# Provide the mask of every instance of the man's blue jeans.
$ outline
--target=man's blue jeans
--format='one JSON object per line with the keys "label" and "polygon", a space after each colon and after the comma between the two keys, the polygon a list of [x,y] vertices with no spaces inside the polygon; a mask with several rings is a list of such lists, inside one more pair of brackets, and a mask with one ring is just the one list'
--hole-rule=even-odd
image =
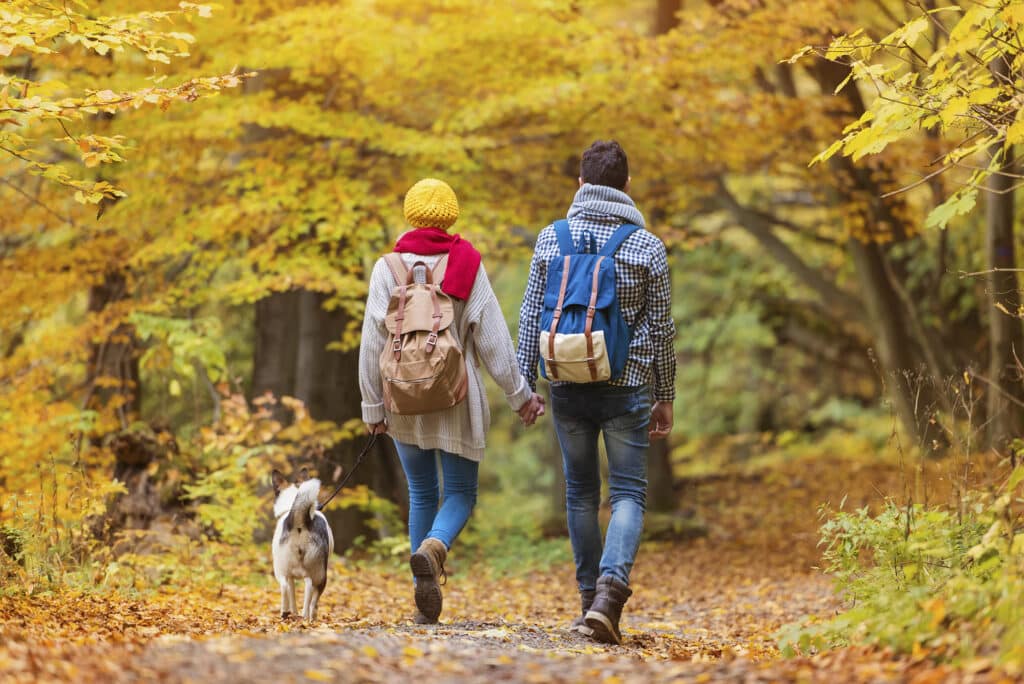
{"label": "man's blue jeans", "polygon": [[[412,552],[416,551],[425,537],[432,537],[440,540],[449,548],[465,525],[476,503],[479,463],[442,450],[426,450],[419,447],[394,440],[395,445],[409,486],[409,533]],[[439,509],[440,496],[436,452],[440,452],[441,467],[444,483],[443,501]]]}
{"label": "man's blue jeans", "polygon": [[[610,575],[627,584],[639,545],[646,505],[648,432],[651,415],[651,398],[647,387],[620,387],[608,385],[556,385],[551,388],[553,420],[563,456],[566,485],[568,527],[576,564],[578,589],[594,590],[599,576]],[[601,488],[598,446],[598,433],[603,433],[608,460],[610,497],[612,513],[603,546],[598,519]]]}

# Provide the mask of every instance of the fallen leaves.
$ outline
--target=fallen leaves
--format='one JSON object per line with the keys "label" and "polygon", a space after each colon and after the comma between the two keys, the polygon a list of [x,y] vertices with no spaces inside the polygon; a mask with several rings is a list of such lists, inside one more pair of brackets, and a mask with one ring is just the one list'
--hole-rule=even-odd
{"label": "fallen leaves", "polygon": [[[900,484],[899,470],[890,464],[826,460],[780,466],[768,477],[739,475],[708,482],[690,490],[692,503],[711,524],[710,537],[685,544],[647,544],[642,548],[631,580],[635,591],[623,614],[624,647],[600,645],[566,629],[579,608],[571,566],[504,576],[491,572],[476,559],[460,558],[446,588],[441,625],[412,625],[412,584],[405,567],[336,559],[321,604],[321,620],[315,625],[277,616],[277,592],[267,567],[244,567],[266,560],[255,554],[236,553],[234,564],[225,559],[216,576],[196,572],[194,582],[168,586],[144,595],[94,594],[66,590],[0,597],[0,678],[16,682],[151,679],[209,681],[259,679],[389,681],[423,672],[491,684],[494,680],[630,682],[677,679],[700,681],[912,681],[924,684],[968,675],[975,682],[1000,681],[990,661],[971,661],[962,671],[933,666],[928,660],[863,649],[844,649],[806,658],[780,661],[773,634],[783,625],[807,615],[825,615],[839,607],[827,579],[814,571],[818,503],[847,496],[852,505],[869,505]],[[214,581],[217,576],[261,573],[253,584]],[[815,482],[814,489],[793,482]]]}

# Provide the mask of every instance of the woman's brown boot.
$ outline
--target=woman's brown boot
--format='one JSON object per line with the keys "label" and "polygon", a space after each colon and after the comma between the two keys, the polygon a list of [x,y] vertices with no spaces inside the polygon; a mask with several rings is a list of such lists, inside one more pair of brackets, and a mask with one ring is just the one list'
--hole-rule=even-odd
{"label": "woman's brown boot", "polygon": [[410,556],[410,565],[415,581],[415,602],[418,609],[426,619],[432,623],[437,621],[442,609],[443,598],[440,586],[440,579],[444,571],[444,563],[447,553],[447,548],[443,542],[438,539],[429,537],[424,539],[417,551]]}

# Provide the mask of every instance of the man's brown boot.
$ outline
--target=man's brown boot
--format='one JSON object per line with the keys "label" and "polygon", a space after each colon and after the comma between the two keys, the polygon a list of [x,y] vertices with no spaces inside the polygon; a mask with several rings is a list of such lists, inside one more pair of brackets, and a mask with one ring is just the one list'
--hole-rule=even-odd
{"label": "man's brown boot", "polygon": [[619,624],[623,607],[632,592],[626,584],[611,576],[605,575],[598,579],[595,599],[590,609],[586,612],[585,621],[587,626],[593,629],[592,639],[605,643],[621,645],[622,641]]}
{"label": "man's brown boot", "polygon": [[442,574],[447,553],[447,548],[443,542],[438,539],[429,537],[424,539],[417,551],[410,556],[410,567],[415,579],[415,602],[418,609],[426,619],[432,623],[437,621],[442,609],[443,598],[440,586],[440,578]]}
{"label": "man's brown boot", "polygon": [[594,630],[587,625],[585,619],[587,611],[591,608],[596,593],[595,590],[580,590],[581,608],[581,614],[573,620],[570,627],[570,631],[576,632],[585,636],[591,636]]}

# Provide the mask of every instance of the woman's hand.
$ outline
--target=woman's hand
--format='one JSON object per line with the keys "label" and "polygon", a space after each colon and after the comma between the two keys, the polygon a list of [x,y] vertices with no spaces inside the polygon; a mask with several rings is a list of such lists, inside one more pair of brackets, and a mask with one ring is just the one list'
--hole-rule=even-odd
{"label": "woman's hand", "polygon": [[524,426],[530,426],[534,424],[537,418],[545,414],[545,400],[538,393],[533,393],[530,399],[517,411]]}
{"label": "woman's hand", "polygon": [[363,423],[366,427],[368,433],[372,435],[376,435],[385,434],[387,431],[387,425],[385,421],[382,421],[378,423]]}

